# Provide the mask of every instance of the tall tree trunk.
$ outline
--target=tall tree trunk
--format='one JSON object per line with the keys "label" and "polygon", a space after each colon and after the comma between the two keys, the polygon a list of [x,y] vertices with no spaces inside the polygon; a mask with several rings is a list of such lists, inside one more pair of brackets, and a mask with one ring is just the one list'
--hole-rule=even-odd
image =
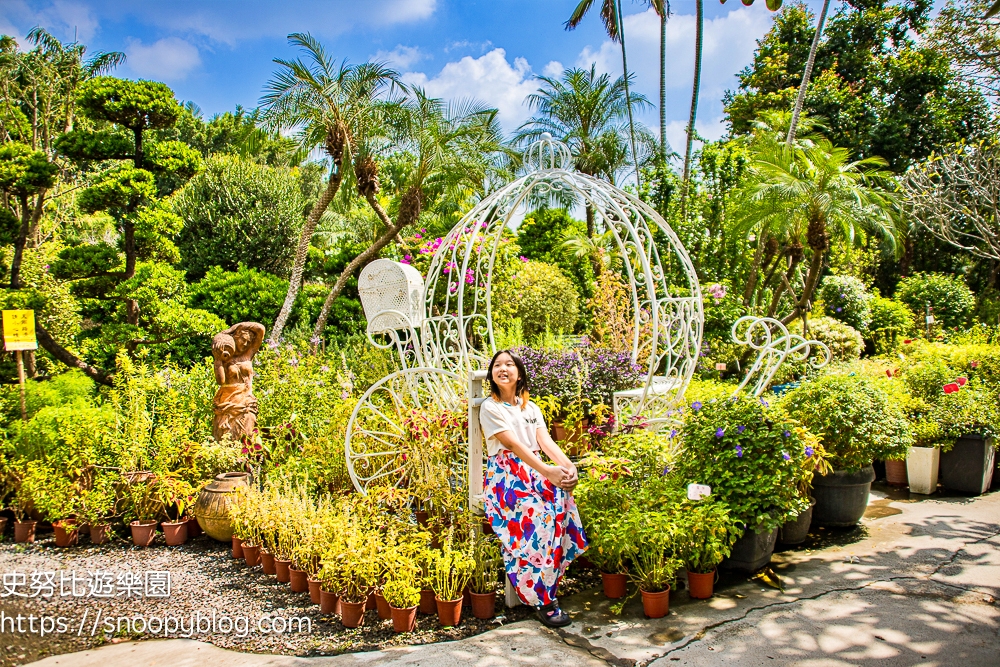
{"label": "tall tree trunk", "polygon": [[320,218],[336,195],[341,183],[343,175],[341,169],[337,169],[331,175],[326,188],[310,212],[300,234],[288,290],[286,297],[271,332],[271,340],[275,341],[279,340],[289,317],[300,288],[311,239]]}
{"label": "tall tree trunk", "polygon": [[629,80],[629,72],[627,64],[625,31],[624,30],[624,19],[622,13],[621,0],[616,0],[616,10],[620,42],[621,46],[624,77],[624,86],[626,99],[626,103],[630,132],[630,144],[636,179],[637,191],[641,186],[641,177],[639,171],[639,167],[636,148],[635,133],[632,107],[631,102]]}
{"label": "tall tree trunk", "polygon": [[589,239],[593,239],[595,232],[595,222],[594,211],[590,203],[585,205],[586,225],[587,235]]}
{"label": "tall tree trunk", "polygon": [[682,215],[683,220],[687,218],[687,208],[691,171],[690,167],[695,129],[702,65],[704,15],[703,0],[696,0],[696,26],[695,63],[691,105],[687,130],[686,146],[683,170],[681,201]]}
{"label": "tall tree trunk", "polygon": [[800,315],[804,317],[807,311],[808,304],[812,297],[816,287],[823,265],[825,254],[827,248],[819,245],[810,244],[813,253],[808,272],[804,284],[803,290],[792,312],[781,320],[783,324],[787,325]]}
{"label": "tall tree trunk", "polygon": [[662,14],[660,17],[661,28],[660,37],[660,95],[659,99],[660,113],[660,145],[661,159],[666,160],[667,143],[666,136],[666,52],[667,17],[666,6],[664,6]]}
{"label": "tall tree trunk", "polygon": [[660,16],[660,159],[667,160],[667,8],[664,4],[663,12]]}
{"label": "tall tree trunk", "polygon": [[814,35],[806,65],[793,110],[786,141],[787,146],[791,146],[795,139],[798,121],[804,101],[806,91],[810,81],[817,51],[829,5],[831,0],[824,0],[824,2]]}
{"label": "tall tree trunk", "polygon": [[113,386],[113,377],[99,368],[89,365],[57,343],[42,325],[36,320],[36,336],[41,347],[47,351],[55,358],[71,368],[78,368],[98,383],[109,386]]}
{"label": "tall tree trunk", "polygon": [[20,271],[23,259],[23,254],[29,230],[31,213],[30,215],[27,194],[18,197],[20,212],[21,222],[18,233],[14,245],[14,251],[11,263],[11,280],[10,285],[11,289],[20,289]]}
{"label": "tall tree trunk", "polygon": [[[353,259],[344,269],[326,298],[319,314],[313,333],[313,340],[321,338],[328,320],[330,309],[350,278],[357,269],[364,266],[378,254],[388,243],[392,241],[401,230],[418,219],[422,208],[423,193],[418,185],[412,185],[402,198],[396,224],[390,225],[376,241]],[[370,203],[380,218],[385,214],[373,196]],[[388,215],[383,219],[388,221]]]}

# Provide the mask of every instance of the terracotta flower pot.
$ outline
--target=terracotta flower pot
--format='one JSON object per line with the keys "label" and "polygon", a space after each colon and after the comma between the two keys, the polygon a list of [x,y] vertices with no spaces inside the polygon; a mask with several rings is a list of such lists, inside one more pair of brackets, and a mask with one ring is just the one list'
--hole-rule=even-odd
{"label": "terracotta flower pot", "polygon": [[406,608],[399,608],[391,607],[391,616],[393,624],[393,628],[396,633],[411,632],[415,630],[416,622],[417,606]]}
{"label": "terracotta flower pot", "polygon": [[365,610],[366,607],[365,602],[357,603],[349,602],[344,600],[340,600],[341,612],[341,622],[347,628],[357,628],[363,623]]}
{"label": "terracotta flower pot", "polygon": [[423,510],[419,510],[415,512],[415,517],[419,526],[423,528],[426,528],[428,524],[429,516],[428,512]]}
{"label": "terracotta flower pot", "polygon": [[315,604],[321,604],[321,585],[319,580],[310,578],[307,581],[308,590],[311,602]]}
{"label": "terracotta flower pot", "polygon": [[375,592],[375,599],[378,616],[380,620],[386,620],[392,617],[391,607],[388,602],[380,592]]}
{"label": "terracotta flower pot", "polygon": [[15,521],[14,526],[15,538],[15,542],[20,543],[31,543],[35,541],[35,531],[37,523],[36,521],[23,521],[19,522]]}
{"label": "terracotta flower pot", "polygon": [[161,524],[167,546],[179,546],[185,544],[188,538],[188,530],[186,521],[180,521],[176,522],[164,522]]}
{"label": "terracotta flower pot", "polygon": [[496,591],[488,593],[481,594],[470,591],[471,605],[473,616],[478,619],[492,619],[495,615]]}
{"label": "terracotta flower pot", "polygon": [[109,524],[91,524],[89,533],[92,544],[101,545],[110,541],[110,534],[111,532]]}
{"label": "terracotta flower pot", "polygon": [[435,614],[437,610],[434,591],[428,589],[426,590],[421,590],[420,601],[418,608],[419,612],[423,614]]}
{"label": "terracotta flower pot", "polygon": [[290,570],[291,560],[284,560],[275,558],[274,563],[278,582],[285,583],[290,583]]}
{"label": "terracotta flower pot", "polygon": [[886,476],[886,480],[889,485],[904,487],[908,485],[906,462],[905,460],[885,460]]}
{"label": "terracotta flower pot", "polygon": [[714,584],[718,572],[714,570],[710,573],[696,573],[688,570],[687,572],[689,596],[695,599],[707,599],[713,596]]}
{"label": "terracotta flower pot", "polygon": [[622,573],[601,573],[604,592],[605,596],[610,599],[619,599],[625,597],[627,593],[627,575]]}
{"label": "terracotta flower pot", "polygon": [[644,613],[649,618],[662,618],[669,612],[669,589],[658,592],[653,592],[641,591]]}
{"label": "terracotta flower pot", "polygon": [[196,517],[189,516],[186,517],[187,521],[188,535],[189,539],[193,539],[202,535],[204,531],[200,525]]}
{"label": "terracotta flower pot", "polygon": [[228,542],[232,536],[232,527],[229,515],[229,508],[237,494],[249,485],[249,474],[244,472],[230,472],[220,474],[201,491],[192,509],[192,514],[198,517],[201,528],[213,539],[223,542]]}
{"label": "terracotta flower pot", "polygon": [[232,557],[238,559],[243,559],[244,557],[242,546],[242,540],[234,535],[231,539],[232,549]]}
{"label": "terracotta flower pot", "polygon": [[276,575],[276,567],[274,555],[262,548],[260,556],[261,560],[262,570],[265,574],[272,575]]}
{"label": "terracotta flower pot", "polygon": [[298,593],[304,593],[308,591],[308,576],[306,571],[289,568],[290,582],[291,591]]}
{"label": "terracotta flower pot", "polygon": [[79,534],[79,530],[76,521],[71,519],[67,519],[52,523],[55,535],[55,545],[58,547],[69,547],[77,544]]}
{"label": "terracotta flower pot", "polygon": [[320,607],[321,613],[331,615],[340,613],[340,603],[338,594],[336,593],[320,589]]}
{"label": "terracotta flower pot", "polygon": [[435,596],[437,610],[440,625],[445,627],[456,626],[460,623],[463,599],[461,598],[454,600],[443,600]]}
{"label": "terracotta flower pot", "polygon": [[130,525],[132,539],[135,546],[146,547],[151,546],[155,538],[157,525],[157,521],[132,521]]}
{"label": "terracotta flower pot", "polygon": [[366,609],[376,609],[375,589],[371,588],[366,599]]}
{"label": "terracotta flower pot", "polygon": [[256,545],[243,544],[242,549],[245,562],[248,567],[252,567],[261,563],[261,548]]}

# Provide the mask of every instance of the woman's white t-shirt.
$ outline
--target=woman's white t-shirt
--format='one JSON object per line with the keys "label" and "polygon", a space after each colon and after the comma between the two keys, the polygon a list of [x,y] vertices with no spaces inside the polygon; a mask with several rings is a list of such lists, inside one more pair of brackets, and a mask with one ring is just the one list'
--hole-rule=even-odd
{"label": "woman's white t-shirt", "polygon": [[512,431],[517,440],[533,451],[540,451],[540,446],[537,441],[537,430],[546,428],[544,419],[540,409],[530,400],[522,411],[519,397],[516,405],[510,405],[489,397],[481,404],[480,421],[487,447],[488,456],[494,456],[502,449],[506,449],[495,436],[502,431]]}

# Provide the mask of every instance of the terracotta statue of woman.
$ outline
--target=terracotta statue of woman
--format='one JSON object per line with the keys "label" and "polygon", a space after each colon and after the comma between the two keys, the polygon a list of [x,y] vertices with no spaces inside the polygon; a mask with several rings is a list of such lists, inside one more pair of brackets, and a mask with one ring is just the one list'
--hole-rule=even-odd
{"label": "terracotta statue of woman", "polygon": [[264,339],[265,327],[258,323],[244,321],[214,336],[212,343],[215,377],[220,386],[213,399],[214,416],[213,423],[213,437],[220,441],[227,435],[236,442],[244,435],[250,435],[255,428],[258,409],[258,402],[252,391],[253,368],[252,361]]}

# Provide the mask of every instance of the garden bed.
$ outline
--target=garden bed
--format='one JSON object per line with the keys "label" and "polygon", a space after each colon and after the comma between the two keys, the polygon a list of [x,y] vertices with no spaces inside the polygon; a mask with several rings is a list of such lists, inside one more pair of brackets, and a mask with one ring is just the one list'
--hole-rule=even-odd
{"label": "garden bed", "polygon": [[[84,537],[78,547],[55,549],[52,533],[46,533],[33,545],[14,544],[8,534],[0,546],[0,573],[24,572],[30,585],[31,572],[55,572],[56,591],[51,598],[0,598],[0,609],[7,614],[62,616],[69,620],[70,632],[43,637],[30,633],[5,633],[0,652],[0,666],[7,667],[51,655],[73,652],[115,641],[160,638],[162,634],[105,635],[100,631],[88,637],[95,615],[120,617],[173,615],[188,618],[194,613],[249,617],[252,626],[259,617],[309,618],[313,631],[280,635],[253,633],[245,637],[216,632],[191,637],[224,648],[250,652],[304,656],[375,650],[392,646],[430,643],[464,638],[528,617],[532,611],[523,605],[507,610],[498,599],[497,617],[488,621],[476,620],[466,608],[460,626],[442,629],[436,615],[418,615],[416,632],[397,635],[392,630],[392,621],[379,621],[375,611],[367,612],[364,625],[356,629],[345,629],[337,616],[324,616],[305,594],[292,593],[288,586],[232,557],[229,547],[202,536],[179,548],[163,547],[161,534],[153,548],[138,550],[120,538],[110,545],[94,546]],[[170,598],[107,598],[59,596],[60,571],[84,577],[95,571],[118,573],[171,572]],[[598,579],[585,570],[582,575],[568,574],[560,590],[565,596],[595,585]],[[86,610],[87,621],[81,637],[76,634]],[[183,633],[168,633],[166,637],[183,637]]]}

